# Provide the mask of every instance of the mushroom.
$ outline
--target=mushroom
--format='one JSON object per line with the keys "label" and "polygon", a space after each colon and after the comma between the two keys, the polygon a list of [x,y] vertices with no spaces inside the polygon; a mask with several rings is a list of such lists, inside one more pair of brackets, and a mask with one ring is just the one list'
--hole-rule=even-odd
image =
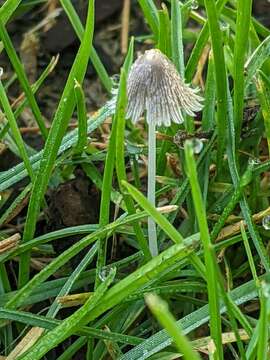
{"label": "mushroom", "polygon": [[[174,65],[160,50],[154,49],[147,51],[136,60],[132,66],[129,73],[127,85],[128,99],[127,114],[127,118],[131,118],[132,122],[136,123],[146,110],[146,120],[148,124],[148,183],[147,196],[150,203],[155,207],[155,187],[156,165],[156,126],[164,126],[169,127],[172,122],[179,124],[184,123],[184,117],[183,112],[191,116],[195,116],[195,112],[201,111],[203,98],[198,95],[198,89],[193,89],[184,83]],[[148,239],[150,252],[155,257],[158,253],[158,248],[155,221],[149,217],[148,220]]]}

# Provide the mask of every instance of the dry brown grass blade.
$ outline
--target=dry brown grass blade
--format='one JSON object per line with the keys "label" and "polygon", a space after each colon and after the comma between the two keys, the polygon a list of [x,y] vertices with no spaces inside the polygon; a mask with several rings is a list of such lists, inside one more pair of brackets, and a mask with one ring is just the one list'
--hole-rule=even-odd
{"label": "dry brown grass blade", "polygon": [[[243,225],[246,229],[246,225],[244,221],[245,220],[242,220],[238,222],[227,226],[222,229],[217,238],[216,241],[220,241],[224,239],[240,233],[241,229],[241,225]],[[270,207],[268,207],[268,208],[252,216],[253,221],[256,223],[260,222],[265,216],[270,214]]]}
{"label": "dry brown grass blade", "polygon": [[16,206],[8,215],[1,225],[1,226],[7,224],[15,218],[25,207],[28,204],[30,196],[30,192],[28,192],[25,196]]}
{"label": "dry brown grass blade", "polygon": [[202,89],[204,89],[203,72],[205,65],[207,62],[210,50],[210,46],[208,45],[206,45],[199,60],[196,73],[193,79],[192,83],[196,86],[200,85]]}
{"label": "dry brown grass blade", "polygon": [[18,358],[18,356],[22,354],[28,350],[40,337],[43,334],[44,330],[43,328],[35,327],[33,327],[23,338],[13,350],[6,358],[6,360],[14,360]]}
{"label": "dry brown grass blade", "polygon": [[35,33],[29,32],[31,33],[25,33],[20,48],[20,56],[25,69],[25,71],[31,84],[35,82],[37,77],[37,73],[38,63],[37,58],[40,44],[38,35]]}
{"label": "dry brown grass blade", "polygon": [[1,241],[0,242],[0,254],[1,254],[7,251],[16,248],[21,238],[21,235],[18,233],[17,233]]}
{"label": "dry brown grass blade", "polygon": [[86,301],[93,293],[87,292],[85,293],[81,293],[63,296],[57,298],[57,302],[63,306],[64,307],[72,307],[76,306],[83,305]]}
{"label": "dry brown grass blade", "polygon": [[[192,347],[198,351],[208,354],[211,350],[211,344],[212,340],[210,336],[209,337],[201,338],[194,341],[192,341]],[[232,343],[236,342],[236,338],[234,333],[232,332],[227,332],[222,334],[222,343],[225,344]],[[249,337],[247,333],[243,329],[239,329],[239,335],[241,339],[241,340],[245,341],[249,339]]]}

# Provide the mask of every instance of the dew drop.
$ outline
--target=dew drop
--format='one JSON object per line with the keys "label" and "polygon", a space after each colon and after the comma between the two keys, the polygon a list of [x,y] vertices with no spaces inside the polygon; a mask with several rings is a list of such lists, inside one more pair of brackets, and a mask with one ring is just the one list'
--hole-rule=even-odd
{"label": "dew drop", "polygon": [[105,267],[101,268],[101,269],[99,273],[99,279],[103,282],[104,282],[109,274],[110,270],[110,268],[108,267]]}
{"label": "dew drop", "polygon": [[221,31],[225,31],[229,30],[229,24],[224,22],[220,22],[220,29]]}
{"label": "dew drop", "polygon": [[116,83],[119,83],[120,79],[120,75],[119,74],[115,74],[111,76],[112,81]]}
{"label": "dew drop", "polygon": [[118,74],[113,74],[115,75],[111,76],[112,84],[112,90],[111,88],[112,94],[118,93],[117,92],[119,85],[120,79],[120,75]]}
{"label": "dew drop", "polygon": [[263,226],[265,230],[270,230],[270,215],[266,215],[262,220],[262,226]]}
{"label": "dew drop", "polygon": [[262,281],[261,284],[262,291],[264,296],[267,298],[269,298],[270,296],[270,284],[269,284],[264,281]]}
{"label": "dew drop", "polygon": [[259,165],[261,163],[260,159],[256,158],[249,158],[248,161],[249,165],[254,166],[255,165]]}
{"label": "dew drop", "polygon": [[198,1],[196,0],[192,0],[190,5],[190,9],[195,10],[197,10],[199,7]]}
{"label": "dew drop", "polygon": [[199,154],[202,151],[203,147],[203,142],[200,140],[196,138],[195,138],[191,140],[191,145],[192,143],[193,150],[195,154]]}
{"label": "dew drop", "polygon": [[147,356],[148,354],[148,350],[144,349],[143,352],[143,356]]}

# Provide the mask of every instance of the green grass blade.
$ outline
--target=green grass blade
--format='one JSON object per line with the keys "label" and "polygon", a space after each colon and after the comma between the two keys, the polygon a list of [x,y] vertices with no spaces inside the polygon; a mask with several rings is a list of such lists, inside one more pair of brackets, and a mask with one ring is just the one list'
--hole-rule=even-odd
{"label": "green grass blade", "polygon": [[[43,83],[47,77],[53,70],[57,64],[58,60],[59,57],[57,56],[52,58],[50,62],[42,73],[38,79],[31,87],[33,94],[34,94],[38,91],[40,87]],[[28,103],[28,101],[26,97],[18,106],[14,112],[15,119],[16,117],[17,119],[19,115],[20,115]],[[9,129],[9,124],[7,123],[8,127],[7,125],[6,131],[10,130]],[[0,138],[1,140],[1,135]]]}
{"label": "green grass blade", "polygon": [[85,337],[80,337],[71,344],[68,348],[64,350],[60,356],[58,356],[57,360],[69,360],[73,358],[78,352],[87,342],[87,338]]}
{"label": "green grass blade", "polygon": [[[174,243],[179,244],[183,242],[183,237],[165,217],[156,210],[144,196],[141,192],[140,192],[133,186],[122,180],[123,187],[124,186],[132,196],[139,204],[154,220],[160,227],[169,237]],[[199,258],[195,254],[190,257],[191,262],[199,273],[204,277],[204,271],[205,271],[204,267]]]}
{"label": "green grass blade", "polygon": [[[163,330],[145,340],[143,343],[137,346],[123,355],[119,360],[143,360],[148,358],[165,348],[172,345],[172,340],[166,331]],[[208,304],[191,313],[176,322],[181,326],[184,334],[187,334],[198,328],[209,321],[209,306]],[[244,304],[253,298],[254,299],[258,297],[258,293],[257,288],[254,281],[250,281],[236,288],[230,292],[231,297],[234,302],[238,305]],[[226,308],[223,304],[220,308],[220,313],[222,314],[226,312]],[[260,278],[263,280],[269,281],[270,275],[266,275]]]}
{"label": "green grass blade", "polygon": [[214,128],[215,120],[215,112],[216,90],[216,86],[214,72],[214,67],[213,56],[212,52],[210,52],[208,60],[208,64],[207,75],[205,91],[205,100],[202,117],[202,127],[203,131],[209,131]]}
{"label": "green grass blade", "polygon": [[252,81],[253,77],[256,73],[263,65],[268,58],[269,60],[270,50],[270,34],[264,41],[260,43],[260,44],[253,52],[248,58],[245,64],[245,69],[247,74],[245,78],[245,89],[249,86],[251,81]]}
{"label": "green grass blade", "polygon": [[244,81],[244,70],[245,58],[248,45],[251,18],[252,4],[253,0],[237,0],[237,11],[236,34],[234,50],[234,70],[233,74],[234,80],[234,117],[236,137],[236,143],[238,143],[240,138],[240,134],[243,121],[244,97],[244,90],[245,86]]}
{"label": "green grass blade", "polygon": [[183,79],[184,79],[184,54],[183,45],[182,22],[182,15],[181,6],[178,0],[172,0],[171,7],[171,39],[172,55],[172,59],[178,71]]}
{"label": "green grass blade", "polygon": [[163,4],[162,8],[163,9],[158,11],[159,19],[159,29],[158,46],[157,44],[158,49],[170,58],[171,56],[171,24],[168,11],[166,6]]}
{"label": "green grass blade", "polygon": [[[115,164],[116,145],[117,129],[117,124],[116,113],[113,118],[112,127],[110,137],[109,144],[106,156],[102,187],[102,191],[100,209],[99,223],[101,227],[105,226],[109,223],[110,209],[110,200],[112,185],[112,181]],[[99,274],[106,261],[107,239],[103,239],[99,241],[99,246],[97,263],[96,282],[96,287],[100,282]],[[130,54],[134,51],[131,50],[128,54],[125,65],[126,69],[130,68],[132,55]]]}
{"label": "green grass blade", "polygon": [[270,113],[269,111],[270,107],[269,94],[269,90],[267,91],[266,85],[264,79],[259,73],[258,76],[255,81],[256,82],[256,86],[261,107],[263,117],[264,121],[266,140],[267,139],[268,149],[268,153],[270,156]]}
{"label": "green grass blade", "polygon": [[224,56],[222,34],[219,26],[218,19],[218,14],[215,2],[214,0],[206,0],[204,1],[208,19],[213,53],[215,72],[216,85],[217,97],[217,117],[218,139],[218,145],[217,162],[218,172],[221,176],[221,170],[223,166],[223,158],[225,147],[225,142],[226,136],[225,136],[227,125],[227,88],[226,90],[227,79]]}
{"label": "green grass blade", "polygon": [[[23,179],[27,176],[23,163],[22,163],[0,174],[0,191],[7,189],[18,182]],[[88,119],[87,132],[90,133],[97,129],[114,111],[114,107],[109,101],[104,107],[100,109],[98,113]],[[67,152],[77,143],[78,139],[78,128],[67,133],[63,138],[62,143],[57,153],[59,157]],[[41,150],[40,152],[30,158],[31,164],[34,170],[39,169],[41,160],[44,154],[44,150]],[[57,160],[56,165],[57,167]]]}
{"label": "green grass blade", "polygon": [[[93,259],[96,253],[97,249],[96,247],[92,247],[87,253],[77,266],[68,279],[58,294],[57,297],[66,296],[72,288],[74,284],[82,273]],[[56,298],[50,307],[50,308],[47,313],[46,316],[50,318],[56,317],[57,314],[61,307],[59,303]]]}
{"label": "green grass blade", "polygon": [[[170,204],[174,205],[181,206],[185,200],[188,194],[189,190],[189,183],[187,178],[186,178],[178,189],[174,197],[170,203]],[[202,166],[206,156],[210,152],[214,145],[216,138],[216,133],[214,132],[209,143],[205,146],[203,150],[200,154],[198,159],[198,163],[197,164],[199,169]],[[167,216],[168,220],[172,223],[173,223],[176,217],[177,213],[172,213]],[[165,235],[163,234],[159,236],[161,243],[165,241]]]}
{"label": "green grass blade", "polygon": [[[168,269],[176,263],[190,255],[196,245],[193,238],[191,241],[186,240],[184,244],[178,244],[174,245],[144,265],[112,287],[103,298],[101,302],[93,309],[87,321],[90,321],[114,306],[120,303],[129,295],[146,284],[152,279],[157,279],[160,273],[161,273],[166,269]],[[24,291],[20,290],[19,292],[19,296],[13,298],[9,305],[10,306],[19,306],[22,300],[22,292],[24,292],[23,297],[27,297],[35,284],[34,285],[33,278],[25,287]],[[48,277],[48,271],[41,271],[34,279],[40,283],[41,278]],[[51,263],[47,268],[52,268]],[[44,274],[40,277],[41,272]]]}
{"label": "green grass blade", "polygon": [[[77,35],[81,42],[83,39],[84,33],[84,29],[80,19],[74,8],[73,3],[69,0],[60,0],[61,4],[69,19]],[[92,44],[92,49],[90,53],[90,60],[91,60],[98,75],[103,85],[108,92],[110,92],[112,87],[112,81],[109,76],[97,53],[95,49]]]}
{"label": "green grass blade", "polygon": [[[228,90],[228,125],[229,129],[228,144],[228,159],[229,167],[233,183],[236,188],[237,188],[240,178],[237,165],[236,153],[235,136],[235,131],[233,117],[233,107],[230,95],[229,88]],[[249,231],[255,247],[260,257],[262,263],[266,270],[270,272],[270,261],[263,243],[262,239],[257,231],[252,219],[251,213],[246,199],[244,195],[240,203],[241,209]]]}
{"label": "green grass blade", "polygon": [[[34,314],[27,312],[22,311],[10,310],[0,308],[0,319],[14,321],[19,322],[25,324],[29,326],[37,327],[41,327],[47,330],[52,330],[61,323],[61,320],[54,319],[50,319],[43,316]],[[98,329],[92,327],[88,327],[84,326],[74,331],[74,334],[81,336],[91,336],[95,338],[105,340],[118,341],[124,344],[136,345],[141,343],[143,341],[138,337],[125,335]]]}
{"label": "green grass blade", "polygon": [[[191,81],[202,53],[202,52],[206,45],[209,37],[209,21],[207,21],[204,25],[198,37],[194,47],[187,63],[186,68],[186,81],[189,82]],[[228,1],[229,0],[218,0],[216,4],[217,13],[219,18],[220,14],[225,5]]]}
{"label": "green grass blade", "polygon": [[12,111],[11,107],[1,80],[0,81],[0,100],[4,111],[12,131],[13,136],[14,138],[20,154],[23,160],[28,173],[32,181],[34,180],[34,175],[33,171],[27,152],[22,136],[19,129],[14,115]]}
{"label": "green grass blade", "polygon": [[[15,296],[6,304],[6,307],[11,309],[16,307],[20,305],[29,295],[33,290],[52,275],[58,269],[66,263],[73,257],[79,253],[83,249],[97,240],[102,238],[106,236],[113,231],[118,227],[127,223],[132,223],[133,221],[137,221],[146,216],[146,212],[142,212],[137,214],[131,215],[123,219],[121,218],[114,222],[100,229],[85,237],[71,247],[64,251],[61,255],[56,258],[48,265],[41,271],[34,276],[23,288],[19,289]],[[25,243],[24,245],[23,252],[28,251],[32,248],[33,244]],[[22,248],[19,250],[22,251]]]}
{"label": "green grass blade", "polygon": [[219,316],[219,307],[218,284],[218,278],[216,273],[215,256],[210,238],[205,210],[197,175],[195,159],[194,161],[192,144],[186,141],[185,146],[185,154],[187,173],[190,182],[193,201],[201,236],[201,240],[203,244],[206,270],[206,277],[208,289],[208,297],[210,313],[210,333],[216,347],[216,351],[214,354],[214,359],[223,360],[223,350],[221,334],[222,334],[221,325],[221,320]]}
{"label": "green grass blade", "polygon": [[244,244],[248,259],[250,268],[251,270],[252,275],[254,280],[257,285],[259,285],[259,280],[257,274],[256,269],[253,258],[252,253],[250,248],[248,238],[244,227],[242,224],[241,228],[241,232]]}
{"label": "green grass blade", "polygon": [[[110,137],[106,157],[104,170],[103,177],[102,189],[100,207],[99,222],[100,228],[108,224],[110,220],[110,201],[112,186],[112,182],[115,165],[116,139],[117,124],[115,120],[115,114],[112,121]],[[97,272],[96,273],[96,287],[100,282],[99,274],[103,266],[105,266],[106,260],[107,243],[107,239],[103,239],[98,242],[99,246],[98,253],[98,257],[96,265]]]}
{"label": "green grass blade", "polygon": [[138,0],[138,2],[150,27],[153,33],[156,40],[158,39],[159,35],[159,19],[158,12],[154,3],[153,0]]}
{"label": "green grass blade", "polygon": [[76,328],[80,327],[85,325],[88,321],[89,314],[93,309],[100,301],[106,292],[108,288],[112,282],[115,276],[115,270],[111,269],[110,273],[103,283],[98,287],[93,296],[88,299],[87,301],[80,309],[76,311],[70,316],[61,322],[57,327],[50,331],[46,334],[25,354],[19,357],[19,359],[28,360],[34,359],[38,360],[42,358],[48,351],[52,349],[72,334]]}
{"label": "green grass blade", "polygon": [[84,93],[82,88],[78,81],[75,78],[75,84],[74,89],[76,102],[78,118],[78,141],[74,149],[74,154],[81,154],[87,144],[87,122],[86,103]]}
{"label": "green grass blade", "polygon": [[193,240],[192,241],[188,240],[181,244],[176,244],[164,251],[144,265],[143,265],[112,287],[105,295],[102,302],[91,313],[89,321],[93,320],[103,313],[117,304],[121,303],[126,298],[134,292],[148,283],[153,279],[157,280],[162,272],[166,269],[170,269],[170,267],[184,259],[192,253],[197,244],[197,242]]}
{"label": "green grass blade", "polygon": [[269,293],[270,289],[269,287],[269,283],[262,282],[261,284],[260,299],[260,311],[258,340],[257,355],[257,360],[267,360],[269,357],[269,349],[268,345],[269,333],[269,324],[270,306]]}
{"label": "green grass blade", "polygon": [[211,232],[211,240],[213,243],[216,239],[219,233],[222,229],[228,217],[232,212],[235,207],[240,200],[244,192],[245,187],[252,181],[252,166],[248,166],[248,167],[244,174],[243,174],[241,179],[238,185],[234,191],[234,192],[230,198],[229,202],[228,202],[218,220],[214,226]]}
{"label": "green grass blade", "polygon": [[183,238],[181,234],[173,227],[169,221],[154,208],[140,191],[139,191],[133,186],[127,182],[126,181],[122,181],[122,185],[126,188],[131,195],[139,204],[155,221],[166,233],[171,239],[174,243],[178,244],[183,242]]}
{"label": "green grass blade", "polygon": [[198,353],[193,350],[191,345],[187,338],[183,335],[181,330],[174,317],[169,310],[167,303],[157,296],[158,295],[150,294],[146,296],[146,302],[150,308],[151,311],[157,319],[161,325],[165,328],[172,338],[181,354],[182,353],[185,360],[197,360],[201,359]]}
{"label": "green grass blade", "polygon": [[[46,282],[42,283],[44,279],[44,273],[42,274],[43,280],[39,277],[38,281],[41,283],[39,285],[32,287],[32,295],[30,290],[30,295],[24,298],[21,304],[23,306],[32,305],[54,297],[58,295],[62,288],[69,278],[67,277],[63,277],[60,279],[54,280],[50,280]],[[122,271],[128,271],[129,267],[135,265],[143,259],[142,252],[138,252],[133,255],[109,265],[104,268],[104,272],[108,272],[111,267],[114,267],[121,272]],[[95,279],[95,269],[91,269],[83,272],[79,277],[78,281],[73,285],[72,290],[74,291],[82,288],[83,287],[94,283]],[[0,306],[5,306],[19,291],[9,291],[8,287],[6,287],[8,292],[0,296]],[[96,248],[94,246],[93,252]]]}
{"label": "green grass blade", "polygon": [[[40,207],[54,164],[62,140],[75,105],[73,89],[75,77],[81,83],[84,77],[90,52],[94,26],[94,1],[90,0],[89,4],[85,35],[78,52],[71,70],[57,110],[46,142],[40,167],[33,186],[33,189],[29,204],[23,238],[24,242],[32,239],[35,231],[36,221],[39,213]],[[21,260],[20,267],[19,285],[21,286],[27,282],[29,274],[29,254],[24,254]]]}
{"label": "green grass blade", "polygon": [[[130,66],[133,56],[133,41],[127,56],[126,65],[121,71],[120,82],[118,92],[118,96],[115,115],[114,119],[117,124],[116,147],[116,170],[119,186],[123,195],[126,206],[129,214],[132,214],[136,212],[136,210],[132,199],[129,195],[125,195],[122,186],[122,180],[127,181],[124,149],[125,143],[124,133],[125,131],[125,116],[127,100],[126,89],[126,74],[125,67],[128,69]],[[151,256],[146,239],[145,238],[142,230],[139,224],[135,222],[134,227],[134,231],[136,235],[139,245],[145,256],[146,260],[151,259]]]}
{"label": "green grass blade", "polygon": [[27,98],[32,111],[34,115],[43,137],[45,139],[47,138],[48,132],[46,128],[39,108],[34,96],[22,65],[16,52],[9,36],[2,22],[0,20],[0,36],[3,42],[5,49],[10,60],[12,64]]}
{"label": "green grass blade", "polygon": [[4,2],[0,9],[0,21],[4,24],[6,24],[16,10],[17,8],[20,4],[22,0],[8,0]]}

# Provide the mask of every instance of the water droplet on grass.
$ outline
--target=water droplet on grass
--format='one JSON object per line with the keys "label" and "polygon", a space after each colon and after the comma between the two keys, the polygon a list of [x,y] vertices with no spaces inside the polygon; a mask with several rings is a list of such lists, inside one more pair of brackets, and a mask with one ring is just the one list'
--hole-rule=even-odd
{"label": "water droplet on grass", "polygon": [[260,159],[256,158],[249,158],[248,161],[249,165],[254,165],[252,166],[256,165],[259,165],[261,163]]}
{"label": "water droplet on grass", "polygon": [[199,5],[197,0],[193,0],[190,5],[190,9],[195,10],[197,10],[199,6]]}
{"label": "water droplet on grass", "polygon": [[270,284],[265,282],[266,281],[262,281],[261,284],[262,291],[265,298],[269,298],[270,296]]}
{"label": "water droplet on grass", "polygon": [[118,90],[120,79],[120,75],[118,74],[113,74],[115,75],[111,76],[112,84],[112,91],[113,95],[115,91],[116,92]]}
{"label": "water droplet on grass", "polygon": [[147,356],[148,354],[148,350],[144,349],[143,352],[143,356]]}
{"label": "water droplet on grass", "polygon": [[119,83],[120,79],[120,75],[119,74],[115,74],[111,76],[112,81],[116,83]]}
{"label": "water droplet on grass", "polygon": [[203,147],[203,142],[200,140],[196,138],[192,139],[191,141],[194,153],[197,154],[198,154],[202,151]]}
{"label": "water droplet on grass", "polygon": [[230,27],[228,23],[222,22],[220,22],[220,29],[221,31],[225,31],[229,30]]}
{"label": "water droplet on grass", "polygon": [[270,215],[266,215],[262,220],[262,226],[263,226],[265,230],[270,230]]}
{"label": "water droplet on grass", "polygon": [[110,270],[110,268],[108,267],[105,267],[101,268],[101,269],[99,273],[99,277],[102,282],[104,282],[109,274]]}

